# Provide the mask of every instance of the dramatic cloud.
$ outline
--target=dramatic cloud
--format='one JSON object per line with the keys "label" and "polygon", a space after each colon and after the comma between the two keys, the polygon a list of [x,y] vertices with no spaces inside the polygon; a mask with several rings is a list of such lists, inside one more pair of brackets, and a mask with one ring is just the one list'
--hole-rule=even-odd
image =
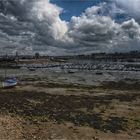
{"label": "dramatic cloud", "polygon": [[[108,0],[111,2],[105,2],[101,3],[97,6],[93,6],[86,9],[84,13],[77,17],[73,16],[69,22],[63,21],[60,19],[60,15],[63,11],[63,9],[49,2],[49,0],[4,0],[0,2],[0,53],[15,53],[16,51],[27,54],[32,53],[38,51],[42,53],[54,55],[62,55],[64,54],[102,52],[119,51],[140,50],[140,26],[138,20],[138,15],[136,11],[138,10],[137,5],[133,4],[132,12],[129,6],[131,0],[123,2],[120,0]],[[131,13],[131,18],[123,17],[124,15],[127,16],[126,12],[127,13]],[[133,0],[139,5],[138,0]]]}
{"label": "dramatic cloud", "polygon": [[[65,43],[70,41],[66,34],[68,29],[67,24],[66,22],[61,20],[59,16],[63,10],[59,7],[50,3],[48,0],[39,0],[41,1],[35,0],[29,0],[31,1],[25,0],[5,0],[0,2],[1,15],[0,16],[2,22],[0,24],[0,28],[3,35],[4,32],[6,38],[9,40],[5,41],[5,47],[8,44],[8,49],[10,48],[9,46],[14,44],[20,51],[19,46],[25,45],[25,52],[27,47],[29,52],[30,49],[31,51],[36,50],[43,50],[41,49],[47,50],[48,45],[49,46],[55,46],[57,51],[57,47],[62,46],[60,47],[64,47]],[[1,38],[2,42],[4,41]],[[5,49],[6,50],[7,46]]]}
{"label": "dramatic cloud", "polygon": [[126,11],[127,13],[131,15],[140,19],[140,0],[115,0],[116,4]]}
{"label": "dramatic cloud", "polygon": [[140,27],[138,23],[133,19],[119,23],[115,22],[115,20],[114,20],[108,16],[106,16],[102,15],[102,11],[104,11],[104,7],[106,8],[105,3],[99,6],[94,6],[90,8],[89,8],[79,17],[72,17],[70,24],[70,29],[69,34],[74,40],[76,45],[77,42],[77,46],[83,47],[87,47],[89,52],[96,51],[108,51],[106,52],[113,51],[127,51],[135,49],[140,49],[138,44],[140,43]]}

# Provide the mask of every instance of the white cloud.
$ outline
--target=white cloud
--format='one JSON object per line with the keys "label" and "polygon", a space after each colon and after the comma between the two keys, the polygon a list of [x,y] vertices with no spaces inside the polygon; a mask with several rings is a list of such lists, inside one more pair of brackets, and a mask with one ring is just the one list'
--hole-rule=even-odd
{"label": "white cloud", "polygon": [[120,23],[116,23],[113,19],[108,16],[99,15],[97,11],[102,10],[99,8],[105,8],[102,5],[98,6],[94,6],[90,8],[89,8],[79,17],[72,17],[70,24],[70,26],[69,35],[74,38],[75,43],[79,46],[84,48],[87,47],[87,50],[95,51],[127,51],[135,49],[140,49],[139,42],[140,44],[140,25],[133,19]]}
{"label": "white cloud", "polygon": [[[41,0],[38,2],[39,1],[34,2],[34,4],[32,10],[31,9],[32,14],[29,16],[33,16],[31,18],[35,20],[35,21],[39,23],[38,25],[40,26],[40,22],[42,25],[43,28],[44,26],[44,33],[48,34],[49,31],[49,33],[55,40],[59,40],[62,39],[67,31],[67,24],[66,22],[61,20],[59,16],[62,11],[62,8],[59,7],[50,3],[48,0]],[[46,33],[45,31],[45,27],[47,28]]]}
{"label": "white cloud", "polygon": [[122,8],[129,14],[135,17],[140,18],[140,0],[115,0],[115,3]]}

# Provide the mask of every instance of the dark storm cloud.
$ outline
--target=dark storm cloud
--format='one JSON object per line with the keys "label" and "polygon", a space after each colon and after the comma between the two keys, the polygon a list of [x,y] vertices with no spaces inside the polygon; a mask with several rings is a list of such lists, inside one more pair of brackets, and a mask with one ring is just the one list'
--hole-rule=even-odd
{"label": "dark storm cloud", "polygon": [[56,5],[50,3],[49,0],[2,0],[0,3],[0,53],[14,53],[19,50],[22,53],[32,53],[36,51],[40,51],[42,53],[50,54],[54,55],[76,53],[85,53],[101,51],[126,51],[135,49],[139,49],[140,37],[140,26],[135,18],[130,19],[125,18],[120,22],[114,17],[119,14],[123,14],[127,12],[120,8],[116,6],[119,1],[115,1],[116,3],[102,3],[97,6],[93,6],[86,9],[84,13],[77,17],[73,16],[69,22],[63,21],[60,18],[60,14],[64,10]]}
{"label": "dark storm cloud", "polygon": [[[35,49],[39,50],[43,49],[43,51],[49,47],[50,46],[55,46],[57,51],[57,49],[61,44],[61,47],[64,47],[66,41],[68,42],[69,40],[65,34],[67,31],[67,23],[59,18],[59,14],[61,13],[62,9],[56,6],[57,5],[50,4],[48,0],[39,0],[41,1],[35,0],[29,0],[31,1],[25,0],[3,0],[5,1],[0,1],[0,13],[1,11],[0,18],[0,28],[1,32],[5,34],[5,38],[8,38],[9,41],[4,44],[8,44],[10,40],[10,44],[12,44],[15,42],[16,46],[17,44],[17,50],[20,50],[20,47],[18,47],[20,44],[20,46],[25,45],[25,51],[27,46],[28,49],[30,45],[31,46],[33,47],[30,47],[32,51]],[[1,40],[2,42],[5,43]]]}

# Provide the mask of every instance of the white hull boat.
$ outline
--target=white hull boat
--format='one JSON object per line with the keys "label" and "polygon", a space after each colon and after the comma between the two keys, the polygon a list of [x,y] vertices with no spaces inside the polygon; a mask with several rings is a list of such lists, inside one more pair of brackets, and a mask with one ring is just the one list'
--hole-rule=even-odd
{"label": "white hull boat", "polygon": [[11,88],[16,86],[17,85],[17,81],[14,77],[13,79],[6,79],[2,84],[3,88]]}

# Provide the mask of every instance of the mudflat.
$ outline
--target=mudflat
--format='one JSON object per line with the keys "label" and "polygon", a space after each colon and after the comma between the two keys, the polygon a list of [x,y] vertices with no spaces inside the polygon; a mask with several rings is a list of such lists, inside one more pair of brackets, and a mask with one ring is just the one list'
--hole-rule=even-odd
{"label": "mudflat", "polygon": [[[38,140],[55,139],[64,139],[69,140],[73,139],[77,140],[80,139],[110,140],[138,140],[140,136],[140,85],[139,72],[102,72],[102,74],[98,74],[94,71],[77,71],[70,73],[63,70],[62,71],[58,70],[38,69],[34,71],[31,71],[27,69],[7,69],[10,76],[15,75],[18,79],[18,83],[17,87],[10,89],[0,89],[0,139],[18,140],[25,139],[29,140],[34,139]],[[1,79],[3,79],[3,69],[0,70]],[[135,75],[139,75],[136,78]]]}

